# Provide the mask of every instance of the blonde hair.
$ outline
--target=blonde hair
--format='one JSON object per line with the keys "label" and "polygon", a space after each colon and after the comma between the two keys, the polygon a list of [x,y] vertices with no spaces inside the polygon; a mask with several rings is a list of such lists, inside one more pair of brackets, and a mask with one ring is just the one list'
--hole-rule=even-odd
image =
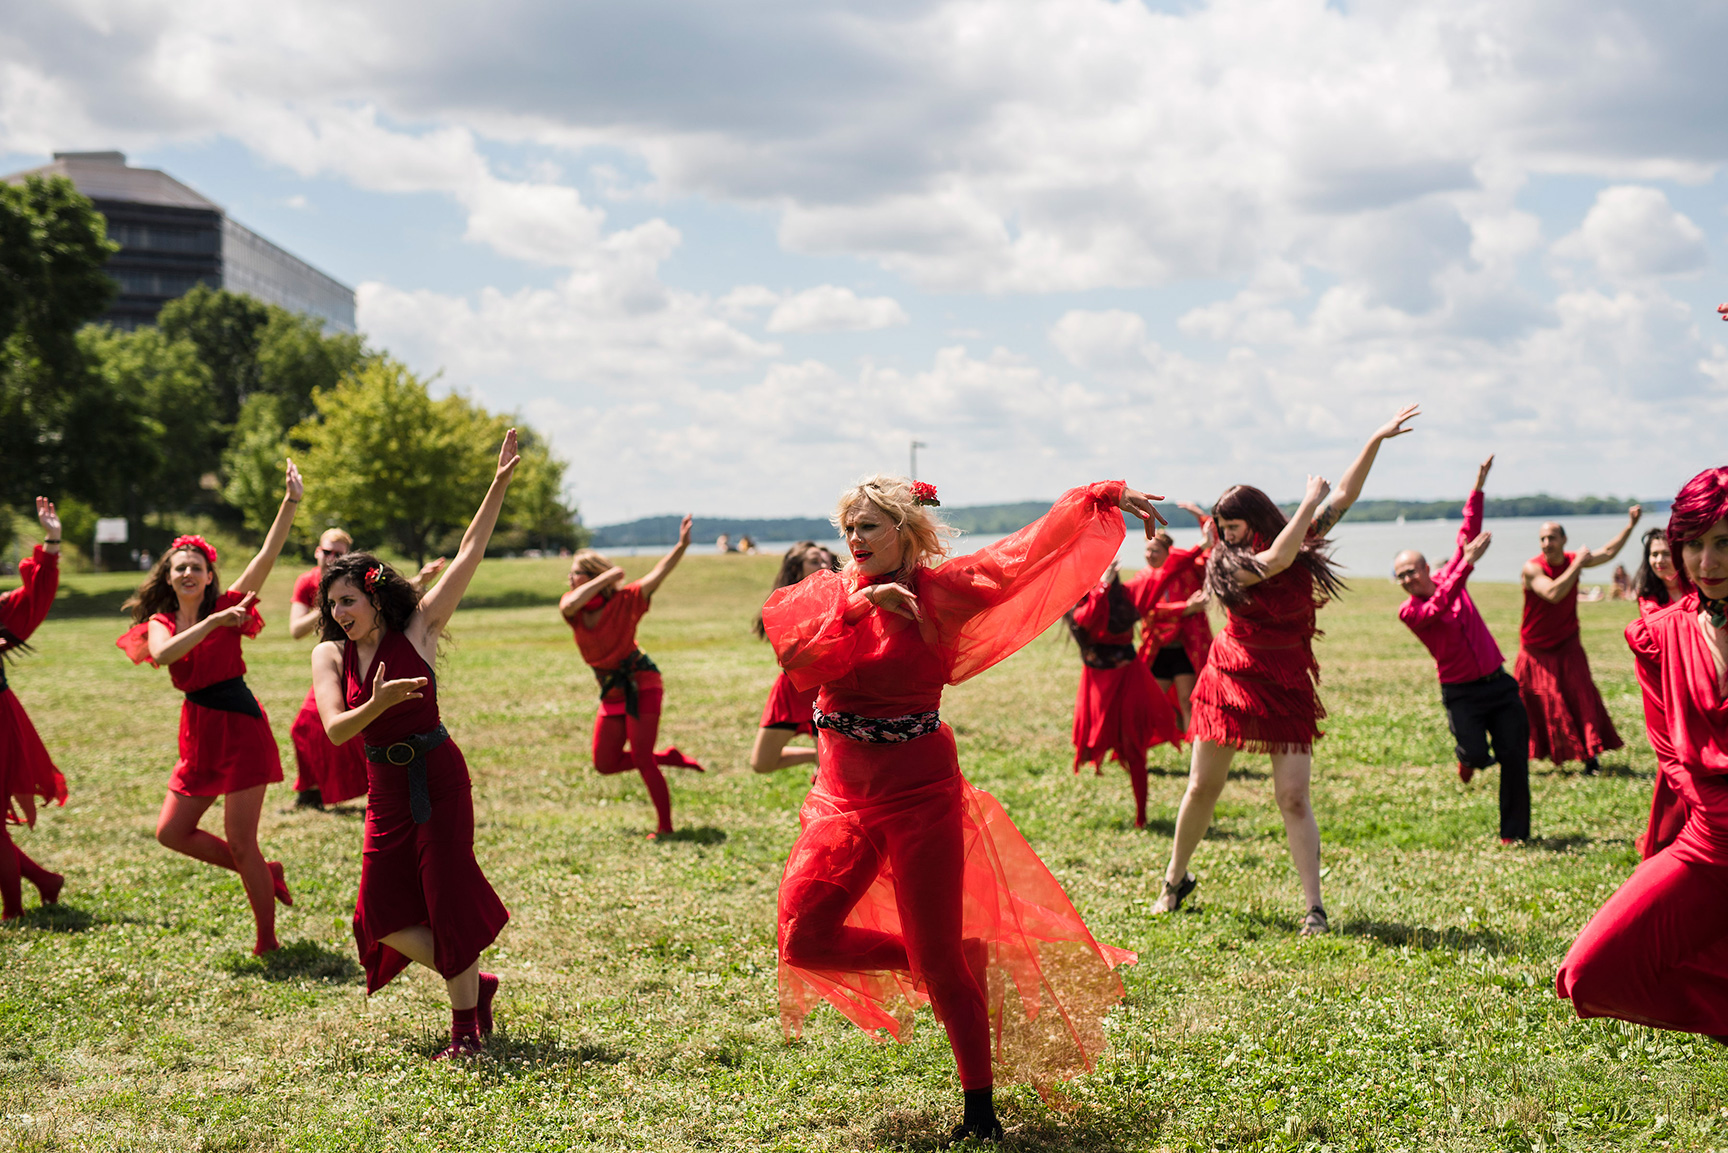
{"label": "blonde hair", "polygon": [[354,544],[353,539],[348,532],[340,528],[331,527],[325,530],[319,535],[319,542],[321,546],[325,538],[333,538],[342,542],[347,548],[352,549]]}
{"label": "blonde hair", "polygon": [[1159,528],[1154,531],[1153,538],[1162,543],[1166,548],[1174,548],[1174,541],[1172,536],[1163,528]]}
{"label": "blonde hair", "polygon": [[909,572],[918,566],[947,556],[950,552],[946,539],[955,535],[956,530],[941,520],[931,507],[917,504],[911,481],[905,478],[878,474],[865,479],[840,493],[831,523],[845,536],[847,515],[864,503],[873,506],[895,522],[903,550],[902,572]]}
{"label": "blonde hair", "polygon": [[591,579],[602,575],[613,567],[609,559],[603,554],[593,549],[581,549],[572,556],[572,570],[577,571]]}

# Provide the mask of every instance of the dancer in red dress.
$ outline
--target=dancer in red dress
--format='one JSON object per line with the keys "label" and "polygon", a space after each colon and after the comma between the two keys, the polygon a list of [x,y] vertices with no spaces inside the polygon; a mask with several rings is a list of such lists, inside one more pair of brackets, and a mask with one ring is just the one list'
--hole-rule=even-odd
{"label": "dancer in red dress", "polygon": [[491,1007],[499,979],[479,971],[479,957],[508,921],[508,913],[475,861],[471,783],[465,759],[439,718],[435,668],[439,639],[480,564],[519,460],[516,430],[504,437],[494,478],[443,580],[421,598],[411,581],[368,553],[350,553],[328,564],[321,586],[322,640],[312,653],[313,687],[330,740],[339,745],[358,738],[368,760],[368,799],[362,865],[353,928],[370,995],[413,962],[436,971],[446,982],[452,1008],[451,1042],[434,1060],[478,1052],[492,1027]]}
{"label": "dancer in red dress", "polygon": [[[751,765],[754,772],[767,773],[796,765],[816,763],[817,751],[813,747],[787,747],[794,735],[814,733],[812,718],[817,689],[815,685],[803,691],[795,687],[785,672],[780,671],[765,703],[751,755]],[[833,553],[811,541],[802,541],[786,551],[772,591],[792,585],[819,571],[839,571],[839,562]],[[755,634],[764,641],[767,636],[760,612],[754,623]]]}
{"label": "dancer in red dress", "polygon": [[1140,659],[1147,664],[1156,682],[1176,706],[1184,735],[1191,720],[1191,694],[1199,672],[1205,665],[1212,641],[1203,587],[1206,560],[1216,540],[1212,518],[1196,505],[1181,501],[1178,505],[1195,516],[1202,528],[1202,543],[1191,549],[1177,549],[1168,533],[1160,530],[1145,545],[1146,566],[1127,583],[1143,621]]}
{"label": "dancer in red dress", "polygon": [[[232,586],[218,594],[216,550],[199,536],[177,537],[127,605],[136,623],[116,644],[136,663],[169,664],[173,686],[185,694],[179,729],[179,755],[158,820],[157,839],[169,849],[239,873],[256,923],[255,955],[279,948],[274,929],[274,901],[293,904],[280,863],[265,860],[257,843],[257,827],[267,785],[283,780],[279,754],[266,715],[244,680],[241,638],[256,636],[265,624],[254,603],[290,530],[303,491],[300,476],[291,460],[286,467],[286,495],[259,551]],[[224,840],[200,829],[199,821],[218,796],[223,798]]]}
{"label": "dancer in red dress", "polygon": [[654,748],[663,701],[663,682],[658,668],[636,644],[636,626],[650,608],[652,596],[681,560],[688,547],[693,520],[684,516],[677,545],[641,580],[623,585],[624,569],[612,565],[604,555],[588,548],[575,554],[569,579],[571,588],[561,599],[560,610],[572,630],[582,658],[592,667],[600,687],[600,705],[591,746],[596,770],[605,776],[635,769],[640,773],[656,810],[657,824],[652,840],[673,832],[669,790],[659,765],[668,765],[700,771],[702,767],[672,747],[656,753]]}
{"label": "dancer in red dress", "polygon": [[[1580,1017],[1609,1016],[1653,1027],[1706,1034],[1728,1045],[1728,704],[1728,468],[1712,468],[1691,479],[1675,498],[1667,531],[1668,543],[1680,560],[1685,594],[1671,607],[1633,621],[1626,631],[1644,696],[1647,734],[1667,777],[1678,787],[1686,804],[1683,825],[1667,844],[1659,846],[1591,919],[1568,953],[1555,978],[1558,995],[1571,1000]],[[1645,844],[1659,840],[1655,813]]]}
{"label": "dancer in red dress", "polygon": [[1647,616],[1679,600],[1685,594],[1685,587],[1676,569],[1664,527],[1647,530],[1643,537],[1643,557],[1633,581],[1633,591],[1638,603],[1641,615]]}
{"label": "dancer in red dress", "polygon": [[7,823],[35,827],[37,798],[64,806],[68,794],[64,778],[55,765],[8,682],[7,665],[18,653],[30,651],[27,641],[48,614],[58,586],[61,526],[53,503],[40,496],[36,502],[38,519],[44,530],[44,542],[19,563],[20,587],[0,596],[0,801],[7,809],[0,817],[0,920],[22,915],[21,879],[31,880],[43,905],[56,904],[65,878],[42,868],[12,842]]}
{"label": "dancer in red dress", "polygon": [[773,594],[762,611],[769,639],[796,687],[818,686],[819,775],[801,810],[802,828],[786,865],[779,896],[780,999],[783,1027],[794,1037],[818,999],[826,999],[861,1028],[901,1037],[917,1004],[929,1000],[947,1032],[958,1066],[966,1113],[954,1136],[1000,1137],[991,1091],[996,1076],[1041,1083],[1087,1070],[1105,1043],[1101,1019],[1123,994],[1113,968],[1133,955],[1098,945],[1060,887],[995,800],[960,774],[953,733],[938,717],[942,691],[984,671],[1037,637],[1096,582],[1124,539],[1120,508],[1153,521],[1153,498],[1110,481],[1069,491],[1043,519],[978,552],[929,567],[945,553],[932,486],[877,476],[841,494],[835,519],[854,558],[843,574],[821,572]]}
{"label": "dancer in red dress", "polygon": [[1581,642],[1577,611],[1578,581],[1583,569],[1607,563],[1620,552],[1642,512],[1635,504],[1629,511],[1628,523],[1603,549],[1565,553],[1566,534],[1560,524],[1549,521],[1540,527],[1541,554],[1526,563],[1521,576],[1524,593],[1519,653],[1515,665],[1515,674],[1530,722],[1530,759],[1549,758],[1555,765],[1578,759],[1586,776],[1599,771],[1598,754],[1623,746],[1591,676],[1588,660]]}
{"label": "dancer in red dress", "polygon": [[1375,432],[1346,472],[1336,493],[1323,478],[1310,477],[1302,504],[1288,521],[1265,493],[1245,485],[1229,488],[1211,511],[1222,540],[1207,563],[1207,592],[1225,605],[1228,625],[1215,641],[1194,690],[1190,739],[1193,743],[1190,780],[1180,808],[1163,891],[1152,912],[1174,912],[1198,884],[1187,863],[1207,830],[1237,750],[1270,754],[1276,799],[1306,904],[1302,935],[1325,933],[1330,929],[1320,890],[1320,838],[1310,798],[1313,742],[1322,735],[1317,722],[1325,715],[1316,691],[1319,669],[1312,652],[1317,610],[1342,588],[1327,555],[1326,535],[1357,499],[1383,441],[1411,432],[1404,425],[1420,413],[1413,404]]}
{"label": "dancer in red dress", "polygon": [[1072,735],[1076,749],[1074,771],[1084,762],[1100,767],[1106,754],[1111,752],[1129,774],[1135,801],[1135,828],[1145,828],[1147,791],[1147,750],[1163,743],[1181,744],[1183,726],[1173,705],[1158,686],[1146,664],[1137,657],[1133,645],[1133,629],[1139,613],[1112,560],[1103,578],[1065,618],[1083,658]]}

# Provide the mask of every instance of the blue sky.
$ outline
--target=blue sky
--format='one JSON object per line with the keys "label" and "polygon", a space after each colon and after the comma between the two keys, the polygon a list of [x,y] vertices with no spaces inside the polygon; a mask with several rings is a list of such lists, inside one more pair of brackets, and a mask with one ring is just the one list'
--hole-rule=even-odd
{"label": "blue sky", "polygon": [[361,328],[413,368],[542,428],[570,463],[570,486],[591,524],[686,509],[712,514],[810,515],[858,474],[904,468],[907,441],[926,441],[920,469],[958,505],[1041,497],[1103,475],[1202,502],[1236,481],[1292,497],[1309,471],[1336,477],[1366,433],[1407,400],[1425,404],[1419,432],[1388,447],[1368,495],[1436,497],[1458,493],[1488,450],[1502,491],[1663,495],[1718,456],[1728,392],[1728,329],[1715,320],[1724,252],[1728,90],[1719,79],[1724,10],[1686,4],[1182,3],[1089,0],[559,4],[514,0],[480,10],[452,4],[86,0],[17,11],[0,31],[0,169],[28,168],[56,149],[113,148],[180,177],[257,230],[359,289]]}

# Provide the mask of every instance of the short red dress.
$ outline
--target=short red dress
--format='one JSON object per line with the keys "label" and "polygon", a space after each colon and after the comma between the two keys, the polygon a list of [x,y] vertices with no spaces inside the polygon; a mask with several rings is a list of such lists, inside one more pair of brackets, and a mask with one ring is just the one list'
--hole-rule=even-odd
{"label": "short red dress", "polygon": [[[453,740],[447,739],[424,754],[431,805],[429,821],[414,823],[406,768],[368,761],[369,783],[361,875],[353,928],[370,995],[407,967],[409,959],[381,942],[385,936],[418,925],[428,925],[434,937],[435,970],[448,979],[462,974],[495,939],[510,917],[473,856],[474,824],[470,778],[463,755]],[[386,746],[440,728],[435,674],[404,634],[386,630],[373,661],[384,660],[392,678],[423,676],[429,680],[420,700],[403,701],[372,721],[353,743]],[[352,710],[371,698],[370,669],[359,669],[354,645],[344,642],[342,669],[346,705]]]}
{"label": "short red dress", "polygon": [[[352,740],[341,746],[334,745],[329,738],[319,713],[314,690],[310,689],[291,727],[291,738],[297,762],[296,792],[318,789],[322,803],[335,804],[367,795],[367,763],[359,740]],[[317,595],[321,577],[318,568],[312,568],[297,578],[292,595],[293,602],[317,610]]]}
{"label": "short red dress", "polygon": [[1213,642],[1191,696],[1190,741],[1207,741],[1254,753],[1307,753],[1322,735],[1317,723],[1326,715],[1317,692],[1319,668],[1312,650],[1317,610],[1324,601],[1309,570],[1300,563],[1245,589],[1245,602],[1228,608],[1226,628]]}
{"label": "short red dress", "polygon": [[[16,795],[30,794],[64,806],[68,795],[64,777],[52,761],[44,745],[8,681],[6,662],[0,659],[0,803],[5,803],[5,820],[22,824],[11,799]],[[22,641],[28,640],[48,614],[57,590],[59,572],[58,555],[37,544],[31,556],[19,561],[20,587],[0,596],[0,624]]]}
{"label": "short red dress", "polygon": [[820,572],[772,594],[762,613],[768,637],[795,686],[820,686],[819,771],[800,813],[802,827],[783,874],[779,906],[781,1024],[794,1037],[819,1000],[826,1000],[860,1028],[904,1037],[916,1006],[929,1000],[947,1030],[965,1090],[1006,1079],[1043,1083],[1087,1071],[1106,1044],[1102,1018],[1124,995],[1114,968],[1134,955],[1096,943],[1071,901],[995,800],[961,776],[953,733],[937,716],[944,686],[967,680],[1012,654],[1061,618],[1098,578],[1124,539],[1119,481],[1070,491],[1040,521],[972,555],[954,558],[912,577],[924,620],[920,623],[874,608],[850,625],[845,618],[864,582],[857,570]]}
{"label": "short red dress", "polygon": [[602,687],[600,716],[627,716],[633,699],[639,713],[659,714],[663,699],[663,680],[659,671],[636,644],[636,626],[651,608],[651,598],[643,593],[639,580],[615,589],[600,606],[591,625],[584,620],[595,612],[590,601],[569,623],[583,660],[592,667]]}
{"label": "short red dress", "polygon": [[[1144,766],[1146,750],[1162,743],[1180,744],[1182,737],[1180,718],[1152,676],[1148,666],[1137,658],[1133,646],[1133,615],[1128,615],[1126,632],[1112,631],[1110,584],[1099,583],[1071,615],[1071,629],[1079,643],[1083,662],[1071,735],[1076,749],[1074,765],[1077,772],[1082,762],[1100,766],[1106,754],[1113,753],[1119,763]],[[1123,607],[1133,612],[1134,606],[1126,590],[1117,585]]]}
{"label": "short red dress", "polygon": [[[261,705],[257,714],[207,707],[190,700],[183,701],[178,740],[179,757],[168,784],[172,792],[190,796],[218,796],[284,780],[278,748]],[[242,653],[242,639],[256,636],[265,624],[255,605],[248,612],[248,622],[239,628],[216,628],[184,656],[170,665],[172,684],[183,693],[192,693],[243,678],[246,668]],[[151,662],[148,645],[148,620],[135,625],[115,642],[137,664]],[[231,589],[218,596],[213,613],[239,604],[247,595]],[[149,619],[163,623],[172,634],[178,632],[175,614],[163,613]],[[242,682],[238,690],[249,696]]]}
{"label": "short red dress", "polygon": [[812,716],[820,686],[812,686],[805,690],[799,690],[785,673],[781,672],[776,678],[764,706],[758,727],[790,729],[796,733],[807,734],[814,732]]}
{"label": "short red dress", "polygon": [[[1623,746],[1594,682],[1581,640],[1577,606],[1578,587],[1576,583],[1560,601],[1551,603],[1525,588],[1520,635],[1520,649],[1515,664],[1515,675],[1530,723],[1530,759],[1548,758],[1556,764],[1593,757]],[[1558,568],[1549,564],[1541,554],[1532,559],[1550,579],[1555,579],[1573,562],[1574,553],[1566,553]]]}

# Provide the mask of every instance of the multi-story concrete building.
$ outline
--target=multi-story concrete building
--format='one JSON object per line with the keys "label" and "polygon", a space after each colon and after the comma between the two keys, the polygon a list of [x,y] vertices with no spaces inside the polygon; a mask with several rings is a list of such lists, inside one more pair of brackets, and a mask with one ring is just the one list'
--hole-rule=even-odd
{"label": "multi-story concrete building", "polygon": [[162,305],[199,284],[247,294],[262,301],[321,318],[328,326],[346,332],[356,331],[354,291],[233,220],[215,203],[159,170],[128,166],[121,152],[55,152],[53,163],[4,178],[15,185],[30,175],[67,177],[106,216],[109,236],[121,246],[106,267],[120,284],[120,291],[102,320],[127,329],[153,322]]}

